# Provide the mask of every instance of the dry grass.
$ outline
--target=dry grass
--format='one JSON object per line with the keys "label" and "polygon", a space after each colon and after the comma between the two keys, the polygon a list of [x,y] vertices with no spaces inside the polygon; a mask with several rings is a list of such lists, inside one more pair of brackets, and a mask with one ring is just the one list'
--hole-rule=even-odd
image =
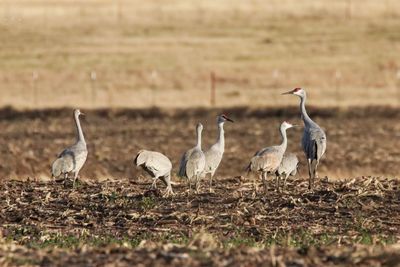
{"label": "dry grass", "polygon": [[[166,3],[159,1],[72,1],[1,1],[0,7],[0,81],[2,88],[1,105],[11,104],[18,107],[95,106],[144,107],[154,105],[166,107],[209,106],[208,92],[210,71],[215,71],[222,80],[217,81],[218,95],[217,104],[221,106],[250,105],[283,105],[297,103],[293,98],[281,98],[278,93],[298,85],[308,88],[313,104],[321,106],[383,104],[397,105],[400,100],[400,81],[395,77],[399,69],[400,39],[400,3],[394,0],[380,1],[341,0],[329,3],[314,0],[300,1],[289,0],[281,1],[189,1],[177,0]],[[89,73],[96,70],[96,81],[91,82]],[[97,91],[95,101],[91,93],[92,87]],[[37,79],[32,79],[32,72],[37,72]],[[34,90],[37,94],[35,101]]]}

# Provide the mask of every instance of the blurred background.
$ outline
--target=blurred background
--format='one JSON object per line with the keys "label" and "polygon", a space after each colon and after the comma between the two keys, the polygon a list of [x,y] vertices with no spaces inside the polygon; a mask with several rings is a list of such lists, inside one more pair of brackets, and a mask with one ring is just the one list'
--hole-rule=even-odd
{"label": "blurred background", "polygon": [[201,0],[150,0],[114,1],[92,0],[79,1],[67,0],[1,0],[0,5],[0,105],[21,108],[74,107],[88,108],[111,107],[191,107],[278,106],[298,103],[292,98],[279,96],[281,92],[297,87],[307,87],[311,106],[333,106],[400,105],[400,4],[399,0],[301,0]]}

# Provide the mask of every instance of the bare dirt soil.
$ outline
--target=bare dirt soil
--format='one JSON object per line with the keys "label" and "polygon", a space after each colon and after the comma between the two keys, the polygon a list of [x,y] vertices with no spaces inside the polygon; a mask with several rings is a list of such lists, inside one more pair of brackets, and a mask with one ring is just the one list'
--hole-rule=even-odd
{"label": "bare dirt soil", "polygon": [[[135,179],[139,176],[133,165],[133,158],[140,149],[156,150],[165,154],[171,159],[175,174],[182,153],[195,145],[195,124],[201,121],[205,127],[203,134],[203,148],[208,148],[217,138],[216,116],[223,111],[235,120],[234,124],[225,123],[226,147],[224,158],[216,175],[216,179],[244,175],[244,168],[254,153],[261,148],[281,143],[278,128],[283,120],[302,125],[299,115],[298,107],[257,109],[243,108],[223,109],[192,109],[172,110],[154,109],[132,110],[82,110],[87,113],[82,123],[88,145],[89,153],[87,162],[81,173],[82,179],[100,180],[107,179]],[[400,142],[398,137],[400,130],[400,124],[396,122],[399,116],[399,110],[395,108],[377,107],[340,109],[315,109],[310,106],[309,111],[312,118],[326,130],[328,141],[327,152],[320,165],[320,175],[332,178],[342,178],[369,175],[396,177],[400,171]],[[65,147],[75,142],[75,129],[71,109],[63,109],[32,111],[17,111],[10,109],[2,109],[0,113],[0,176],[4,178],[27,179],[50,179],[50,165]],[[301,160],[300,177],[307,176],[306,164],[300,145],[302,131],[300,127],[288,130],[289,143],[288,151],[297,153]]]}

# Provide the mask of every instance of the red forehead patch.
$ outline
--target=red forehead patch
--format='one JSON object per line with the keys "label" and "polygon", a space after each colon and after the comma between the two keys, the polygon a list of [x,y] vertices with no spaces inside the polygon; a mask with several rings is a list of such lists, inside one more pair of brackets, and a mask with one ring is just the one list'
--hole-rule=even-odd
{"label": "red forehead patch", "polygon": [[297,87],[299,88],[295,88],[293,91],[297,92],[298,91],[302,88]]}

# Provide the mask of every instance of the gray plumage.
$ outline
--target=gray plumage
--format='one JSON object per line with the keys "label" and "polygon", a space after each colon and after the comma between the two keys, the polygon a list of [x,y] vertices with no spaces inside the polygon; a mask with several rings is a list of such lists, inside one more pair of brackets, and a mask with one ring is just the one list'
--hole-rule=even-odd
{"label": "gray plumage", "polygon": [[256,152],[249,164],[246,171],[261,172],[261,177],[264,187],[265,192],[267,191],[267,187],[266,182],[268,172],[269,173],[275,173],[281,163],[282,159],[287,147],[287,139],[286,130],[294,126],[293,125],[284,121],[280,126],[279,130],[282,138],[282,144],[275,146],[267,147]]}
{"label": "gray plumage", "polygon": [[189,183],[189,189],[191,189],[191,184],[193,179],[195,179],[196,187],[197,192],[199,188],[199,182],[200,176],[204,169],[205,165],[205,156],[201,148],[201,135],[203,128],[202,124],[198,123],[196,127],[197,141],[196,146],[189,150],[184,153],[181,158],[179,170],[178,175],[182,177],[187,178]]}
{"label": "gray plumage", "polygon": [[276,174],[278,180],[281,177],[285,178],[284,179],[284,187],[286,186],[286,182],[288,177],[291,176],[295,176],[297,173],[299,161],[295,153],[285,153],[283,156],[282,160],[275,174]]}
{"label": "gray plumage", "polygon": [[307,98],[305,89],[300,88],[296,88],[284,94],[292,94],[296,95],[300,97],[300,108],[301,114],[304,124],[304,131],[302,139],[302,147],[307,159],[308,168],[309,172],[309,188],[312,189],[315,178],[318,177],[317,169],[320,161],[326,150],[327,142],[327,138],[325,133],[321,127],[313,121],[311,119],[308,115],[305,106],[306,98]]}
{"label": "gray plumage", "polygon": [[217,117],[218,137],[216,143],[212,145],[209,149],[204,152],[205,158],[205,167],[203,172],[201,176],[202,178],[209,174],[210,174],[210,189],[211,191],[213,177],[217,169],[223,158],[225,142],[223,125],[226,121],[233,122],[230,118],[223,114]]}
{"label": "gray plumage", "polygon": [[135,166],[140,166],[148,173],[153,177],[153,182],[152,187],[156,188],[156,183],[158,179],[162,180],[167,187],[165,194],[166,197],[170,194],[173,194],[171,183],[171,174],[172,164],[170,160],[166,156],[161,153],[153,151],[144,150],[140,150],[136,156],[134,160]]}
{"label": "gray plumage", "polygon": [[77,142],[72,146],[67,148],[59,154],[58,158],[53,162],[52,167],[52,177],[55,178],[64,175],[65,180],[68,176],[71,172],[73,175],[73,179],[74,185],[81,169],[86,161],[88,152],[87,147],[79,119],[79,115],[85,115],[77,108],[74,112],[74,116],[77,132]]}

